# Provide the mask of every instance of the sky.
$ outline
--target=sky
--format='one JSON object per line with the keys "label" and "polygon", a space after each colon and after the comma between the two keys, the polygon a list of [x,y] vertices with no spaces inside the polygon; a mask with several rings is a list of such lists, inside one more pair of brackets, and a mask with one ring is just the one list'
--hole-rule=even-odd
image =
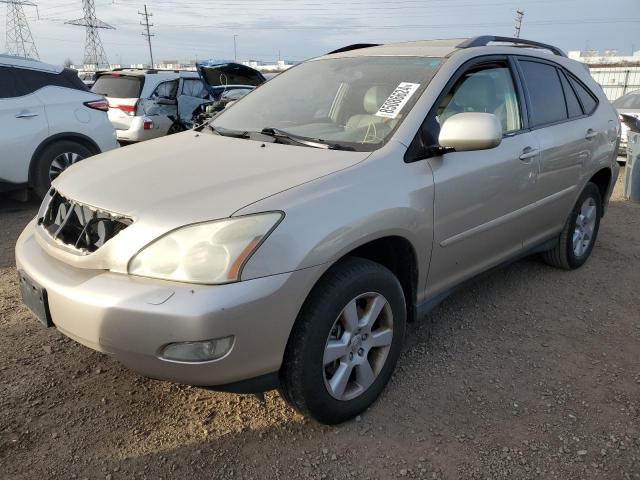
{"label": "sky", "polygon": [[[485,34],[512,36],[517,8],[525,11],[521,37],[553,44],[566,50],[617,49],[622,54],[630,55],[633,48],[640,51],[640,0],[284,0],[146,0],[147,9],[151,14],[154,60],[185,60],[209,58],[234,59],[234,35],[236,35],[238,60],[252,59],[273,62],[279,58],[300,61],[352,43],[376,43],[437,38],[467,37]],[[85,32],[83,27],[64,25],[65,21],[83,17],[81,0],[32,0],[39,7],[24,6],[41,59],[46,62],[60,64],[68,58],[79,64],[83,58]],[[95,0],[97,17],[117,29],[99,31],[109,62],[124,64],[149,62],[149,55],[138,13],[145,6],[143,1],[117,0]],[[4,41],[6,10],[0,3],[0,42]]]}

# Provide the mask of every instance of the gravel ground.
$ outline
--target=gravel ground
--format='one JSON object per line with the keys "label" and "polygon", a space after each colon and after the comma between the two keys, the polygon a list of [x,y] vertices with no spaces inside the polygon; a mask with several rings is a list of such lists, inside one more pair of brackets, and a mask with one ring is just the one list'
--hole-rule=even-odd
{"label": "gravel ground", "polygon": [[581,479],[640,479],[640,319],[638,296],[640,281],[640,205],[621,201],[619,183],[590,262],[577,272],[565,272],[550,268],[532,257],[485,276],[446,300],[425,321],[409,326],[406,347],[394,378],[380,399],[365,415],[338,427],[324,427],[307,421],[290,410],[274,391],[262,398],[213,392],[141,378],[109,358],[66,339],[54,329],[44,330],[20,303],[12,248],[21,229],[38,209],[35,203],[19,204],[0,198],[0,477],[13,479],[250,478],[258,479],[333,478],[527,479],[532,478]]}

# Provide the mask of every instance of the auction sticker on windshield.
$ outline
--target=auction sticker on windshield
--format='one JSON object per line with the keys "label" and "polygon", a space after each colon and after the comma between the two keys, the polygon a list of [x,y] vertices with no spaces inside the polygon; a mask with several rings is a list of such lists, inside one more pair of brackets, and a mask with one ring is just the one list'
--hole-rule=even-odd
{"label": "auction sticker on windshield", "polygon": [[420,84],[404,82],[401,82],[382,105],[379,110],[375,115],[381,117],[395,119],[403,108],[420,86]]}

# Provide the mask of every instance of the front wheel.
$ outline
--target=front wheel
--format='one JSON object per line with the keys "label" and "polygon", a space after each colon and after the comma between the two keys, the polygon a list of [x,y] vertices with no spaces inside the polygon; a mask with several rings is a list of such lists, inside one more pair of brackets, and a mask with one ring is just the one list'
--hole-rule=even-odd
{"label": "front wheel", "polygon": [[326,424],[340,423],[361,413],[375,401],[389,380],[401,351],[406,323],[406,309],[403,291],[397,278],[384,266],[368,260],[357,258],[347,258],[330,269],[311,292],[301,311],[288,344],[281,374],[281,394],[298,411]]}
{"label": "front wheel", "polygon": [[592,183],[588,183],[576,203],[567,221],[557,244],[553,249],[543,253],[543,257],[546,263],[559,268],[570,270],[581,267],[588,259],[594,247],[596,240],[602,215],[602,199],[598,187]]}
{"label": "front wheel", "polygon": [[39,197],[43,198],[47,192],[52,182],[65,170],[72,165],[86,158],[92,156],[92,152],[83,145],[74,141],[66,140],[62,140],[54,143],[46,147],[38,156],[35,161],[37,162],[35,166],[33,184],[34,189]]}

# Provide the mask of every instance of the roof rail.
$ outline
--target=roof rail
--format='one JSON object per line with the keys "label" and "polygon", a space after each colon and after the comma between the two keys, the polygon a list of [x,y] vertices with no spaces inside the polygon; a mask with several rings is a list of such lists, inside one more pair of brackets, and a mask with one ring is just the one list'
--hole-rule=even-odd
{"label": "roof rail", "polygon": [[372,47],[378,46],[381,44],[379,44],[357,43],[359,44],[354,44],[343,47],[327,53],[327,55],[340,53],[354,50]]}
{"label": "roof rail", "polygon": [[514,46],[521,47],[531,47],[549,50],[551,52],[556,55],[566,57],[567,55],[560,48],[550,45],[538,42],[518,38],[497,36],[480,36],[471,38],[457,45],[457,48],[461,48],[461,49],[474,47],[485,46],[492,42],[507,43],[513,44]]}

